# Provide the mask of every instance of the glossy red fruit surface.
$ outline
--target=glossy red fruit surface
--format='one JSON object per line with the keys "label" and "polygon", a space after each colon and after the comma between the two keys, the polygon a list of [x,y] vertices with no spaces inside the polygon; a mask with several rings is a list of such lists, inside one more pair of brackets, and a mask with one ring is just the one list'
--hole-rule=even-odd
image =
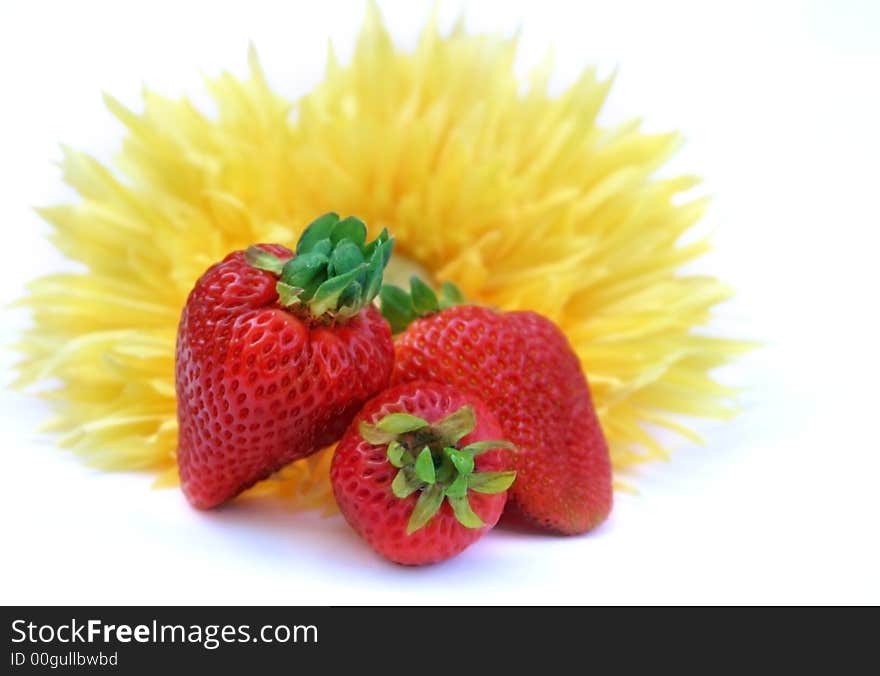
{"label": "glossy red fruit surface", "polygon": [[[243,251],[232,253],[204,273],[188,297],[179,326],[176,355],[176,381],[179,429],[178,463],[183,491],[194,506],[205,509],[221,504],[288,463],[308,455],[337,440],[362,404],[387,384],[393,363],[393,348],[388,325],[372,305],[343,322],[313,322],[278,304],[277,276],[248,264]],[[294,256],[288,249],[277,245],[261,245],[262,249],[286,261]]]}
{"label": "glossy red fruit surface", "polygon": [[509,508],[519,509],[524,517],[538,527],[566,534],[583,533],[604,522],[612,508],[612,473],[607,445],[596,415],[584,373],[564,334],[549,320],[533,312],[502,313],[483,307],[462,304],[414,321],[396,339],[396,358],[392,384],[424,379],[447,383],[459,390],[480,397],[499,420],[505,437],[517,446],[516,462],[517,478],[510,491]]}

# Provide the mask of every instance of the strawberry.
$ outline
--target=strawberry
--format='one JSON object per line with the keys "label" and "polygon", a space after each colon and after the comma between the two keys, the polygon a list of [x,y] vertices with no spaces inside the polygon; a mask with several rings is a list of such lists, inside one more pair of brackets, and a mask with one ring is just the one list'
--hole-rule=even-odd
{"label": "strawberry", "polygon": [[608,448],[591,401],[588,384],[578,359],[563,333],[549,320],[535,312],[523,311],[505,313],[472,305],[459,305],[463,298],[453,285],[444,285],[440,301],[428,286],[414,277],[410,293],[386,284],[381,295],[383,312],[399,335],[395,339],[396,356],[392,384],[424,379],[447,383],[459,390],[480,397],[499,420],[505,436],[518,446],[516,457],[517,483],[512,487],[508,511],[518,514],[538,527],[565,534],[586,532],[604,521],[612,508],[612,478]]}
{"label": "strawberry", "polygon": [[179,326],[176,353],[176,382],[179,430],[178,462],[182,488],[189,501],[198,508],[211,508],[226,501],[288,463],[308,455],[337,440],[362,404],[388,384],[394,358],[389,326],[371,302],[378,291],[393,243],[386,232],[367,245],[365,224],[352,216],[342,220],[332,212],[317,219],[303,232],[295,254],[280,245],[259,245],[233,253],[208,269],[196,283],[185,304]]}
{"label": "strawberry", "polygon": [[438,562],[458,554],[492,528],[501,516],[506,500],[506,491],[515,478],[508,442],[501,440],[499,423],[480,400],[449,386],[430,382],[411,382],[386,390],[367,403],[337,445],[329,475],[338,506],[350,525],[382,556],[398,564],[417,565]]}

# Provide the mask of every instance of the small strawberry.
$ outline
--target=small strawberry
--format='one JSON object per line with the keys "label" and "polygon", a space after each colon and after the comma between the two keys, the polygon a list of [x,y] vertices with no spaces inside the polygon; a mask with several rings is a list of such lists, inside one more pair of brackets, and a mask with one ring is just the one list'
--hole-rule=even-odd
{"label": "small strawberry", "polygon": [[176,356],[176,382],[179,429],[178,463],[183,492],[195,507],[208,508],[219,505],[293,460],[302,458],[337,440],[363,403],[387,385],[394,358],[389,326],[373,305],[393,243],[385,232],[367,245],[365,224],[352,216],[341,221],[336,214],[326,214],[309,225],[298,242],[296,255],[280,245],[259,245],[229,254],[223,261],[210,267],[197,281],[186,302],[179,325]]}
{"label": "small strawberry", "polygon": [[516,444],[517,483],[512,487],[508,510],[516,507],[522,516],[539,527],[566,534],[584,533],[604,521],[612,507],[612,473],[607,445],[593,407],[588,386],[579,361],[562,332],[551,321],[531,311],[502,313],[483,307],[462,304],[461,294],[451,284],[444,285],[440,301],[430,287],[413,277],[410,293],[386,284],[381,295],[383,312],[395,331],[402,331],[395,339],[396,358],[392,384],[416,380],[430,380],[446,383],[461,391],[480,397],[497,417],[506,438]]}
{"label": "small strawberry", "polygon": [[500,519],[506,499],[506,491],[514,479],[509,442],[500,440],[499,424],[482,402],[449,386],[427,382],[412,382],[384,391],[365,405],[337,446],[329,475],[337,502],[348,523],[382,556],[400,564],[415,565],[437,562],[455,556],[486,533]]}

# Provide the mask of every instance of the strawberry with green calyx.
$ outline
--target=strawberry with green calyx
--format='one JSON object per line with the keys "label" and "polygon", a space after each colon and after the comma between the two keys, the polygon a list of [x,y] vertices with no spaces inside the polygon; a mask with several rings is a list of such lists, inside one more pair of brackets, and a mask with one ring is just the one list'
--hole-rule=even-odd
{"label": "strawberry with green calyx", "polygon": [[386,386],[394,363],[390,327],[372,303],[393,245],[386,232],[367,244],[365,225],[359,219],[327,214],[306,227],[295,254],[280,245],[260,245],[232,253],[206,271],[194,286],[183,309],[178,332],[176,358],[176,385],[179,429],[178,464],[182,488],[189,501],[198,508],[216,507],[285,465],[337,441],[362,404]]}
{"label": "strawberry with green calyx", "polygon": [[364,422],[360,423],[359,432],[366,441],[374,445],[387,445],[387,459],[398,471],[390,486],[396,498],[405,498],[419,490],[420,494],[406,528],[407,536],[424,526],[439,510],[445,497],[449,503],[459,523],[468,528],[480,528],[486,524],[472,511],[467,495],[469,490],[487,494],[502,493],[513,483],[515,472],[474,472],[476,456],[489,450],[502,448],[514,449],[511,443],[501,440],[476,441],[459,449],[456,445],[461,438],[472,432],[475,426],[474,407],[466,405],[431,426],[426,419],[406,413],[392,413],[383,417],[374,425]]}
{"label": "strawberry with green calyx", "polygon": [[453,389],[436,383],[418,382],[387,390],[367,403],[337,446],[331,469],[331,481],[340,509],[353,528],[378,552],[394,562],[415,565],[439,561],[457,554],[495,525],[503,509],[507,490],[514,481],[510,443],[499,439],[500,429],[494,417],[478,399],[465,396]]}
{"label": "strawberry with green calyx", "polygon": [[414,277],[410,293],[387,285],[381,291],[382,310],[396,332],[393,384],[425,380],[446,383],[460,391],[479,397],[498,419],[505,437],[518,446],[515,458],[517,481],[511,488],[508,508],[538,527],[563,534],[574,534],[588,531],[603,522],[612,509],[612,477],[608,447],[593,406],[588,384],[578,359],[561,330],[549,320],[533,311],[503,312],[463,303],[460,295],[449,285],[439,299],[428,286]]}

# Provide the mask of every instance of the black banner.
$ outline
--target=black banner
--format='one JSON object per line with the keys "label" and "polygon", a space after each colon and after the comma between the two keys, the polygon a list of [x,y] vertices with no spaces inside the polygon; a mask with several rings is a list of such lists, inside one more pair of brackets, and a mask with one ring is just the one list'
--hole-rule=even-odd
{"label": "black banner", "polygon": [[[525,660],[587,672],[603,666],[643,664],[714,669],[720,662],[755,666],[758,655],[764,668],[773,663],[788,667],[807,655],[817,665],[817,647],[833,645],[831,623],[784,623],[794,633],[780,632],[775,614],[785,610],[745,611],[758,617],[739,624],[740,610],[725,621],[708,617],[718,610],[628,610],[597,608],[533,608],[385,607],[379,608],[273,607],[3,607],[3,622],[7,636],[6,673],[58,672],[179,673],[187,669],[253,672],[256,667],[280,669],[290,673],[307,668],[327,670],[344,667],[390,674],[433,667],[470,673],[480,664],[495,673],[510,669],[521,671]],[[845,657],[855,657],[857,648],[869,645],[865,630],[848,633]],[[842,666],[842,656],[838,650],[835,664]]]}

